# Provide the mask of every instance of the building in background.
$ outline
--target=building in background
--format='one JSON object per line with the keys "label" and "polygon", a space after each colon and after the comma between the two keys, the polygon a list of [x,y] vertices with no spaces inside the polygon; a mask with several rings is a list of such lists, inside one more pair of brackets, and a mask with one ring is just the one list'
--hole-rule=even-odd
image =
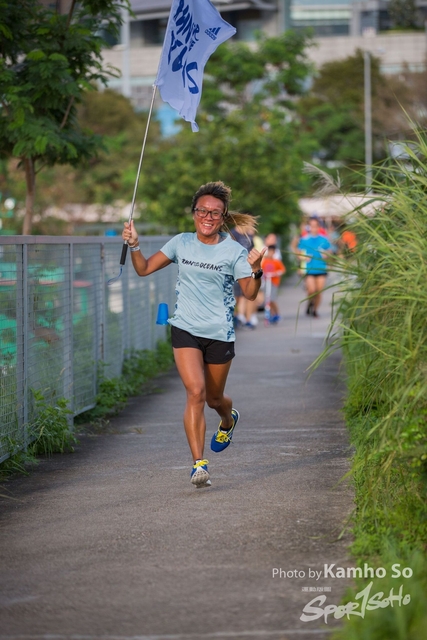
{"label": "building in background", "polygon": [[298,30],[311,28],[317,37],[343,36],[349,36],[352,32],[352,24],[358,21],[353,19],[353,11],[355,3],[350,0],[317,0],[317,2],[312,0],[293,0],[290,10],[290,19],[292,28]]}
{"label": "building in background", "polygon": [[[256,30],[275,31],[278,11],[278,0],[247,0],[243,2],[238,0],[214,0],[213,3],[218,9],[225,20],[234,26],[237,30],[236,38],[240,40],[254,40]],[[162,45],[172,0],[131,0],[132,9],[135,15],[130,26],[130,37],[131,45],[140,47]]]}
{"label": "building in background", "polygon": [[[289,13],[291,26],[295,29],[312,28],[316,36],[320,37],[343,36],[362,36],[367,30],[373,34],[386,32],[394,27],[393,21],[389,11],[390,0],[292,0]],[[417,0],[417,25],[422,27],[427,17],[427,0]]]}
{"label": "building in background", "polygon": [[[424,28],[417,32],[391,31],[392,23],[388,9],[390,0],[212,0],[224,19],[238,30],[234,39],[251,43],[255,41],[257,32],[262,31],[268,36],[276,36],[290,28],[298,30],[311,27],[317,44],[307,52],[317,67],[328,61],[353,55],[357,48],[368,51],[380,57],[382,70],[387,73],[397,73],[405,66],[414,71],[425,69],[427,54],[427,38]],[[136,109],[143,110],[148,108],[152,92],[152,86],[156,75],[172,0],[130,0],[134,16],[130,18],[126,13],[120,41],[104,51],[105,62],[113,65],[122,72],[121,79],[111,79],[110,87],[116,89],[131,99]],[[159,114],[165,128],[173,127],[173,119],[168,107],[158,102]],[[419,25],[423,25],[427,15],[427,0],[417,0]]]}
{"label": "building in background", "polygon": [[[389,13],[389,0],[250,0],[243,1],[235,0],[213,0],[213,4],[218,8],[225,20],[234,26],[237,30],[235,38],[239,40],[250,41],[254,40],[256,31],[262,30],[269,35],[275,35],[289,28],[298,29],[311,28],[317,37],[345,36],[361,36],[367,29],[376,33],[388,31],[394,26]],[[131,42],[136,46],[162,45],[170,8],[172,4],[171,0],[130,0],[135,16],[131,23]],[[422,26],[427,16],[427,0],[417,0],[418,16],[418,24]]]}

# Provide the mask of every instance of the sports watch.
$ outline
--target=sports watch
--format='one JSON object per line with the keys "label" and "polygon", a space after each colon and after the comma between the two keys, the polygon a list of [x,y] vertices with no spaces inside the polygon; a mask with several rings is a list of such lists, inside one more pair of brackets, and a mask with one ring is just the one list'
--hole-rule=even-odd
{"label": "sports watch", "polygon": [[257,271],[251,273],[251,277],[256,280],[261,278],[263,274],[263,270],[262,269],[258,269]]}

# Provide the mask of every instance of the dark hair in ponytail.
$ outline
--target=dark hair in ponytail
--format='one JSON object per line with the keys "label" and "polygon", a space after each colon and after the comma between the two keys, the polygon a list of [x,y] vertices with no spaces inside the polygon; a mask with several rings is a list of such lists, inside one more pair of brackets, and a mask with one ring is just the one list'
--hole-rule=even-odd
{"label": "dark hair in ponytail", "polygon": [[224,205],[224,221],[221,229],[230,233],[230,227],[238,226],[243,228],[243,232],[255,232],[257,225],[257,218],[248,213],[229,212],[229,207],[231,200],[231,188],[226,185],[221,181],[207,183],[199,187],[193,197],[191,208],[193,212],[196,207],[197,202],[202,196],[210,195],[222,201]]}

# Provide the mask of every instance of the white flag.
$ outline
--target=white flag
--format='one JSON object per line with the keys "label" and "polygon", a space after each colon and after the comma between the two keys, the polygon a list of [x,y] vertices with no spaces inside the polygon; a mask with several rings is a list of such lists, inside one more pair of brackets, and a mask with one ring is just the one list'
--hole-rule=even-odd
{"label": "white flag", "polygon": [[200,102],[204,67],[209,57],[220,44],[235,34],[236,29],[223,20],[217,10],[209,0],[173,0],[158,71],[155,83],[159,88],[162,99],[171,105],[186,121],[191,122],[193,132],[199,130],[195,121],[197,109]]}

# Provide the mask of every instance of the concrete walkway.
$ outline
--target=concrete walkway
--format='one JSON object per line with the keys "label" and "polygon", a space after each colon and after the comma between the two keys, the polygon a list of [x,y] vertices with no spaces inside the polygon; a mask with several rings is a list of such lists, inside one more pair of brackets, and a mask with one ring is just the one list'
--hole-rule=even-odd
{"label": "concrete walkway", "polygon": [[[347,436],[340,411],[344,393],[338,354],[330,358],[307,380],[306,369],[321,351],[330,315],[330,295],[325,295],[320,319],[310,319],[302,312],[296,327],[298,304],[305,294],[295,280],[283,288],[279,302],[284,320],[277,326],[259,325],[256,331],[239,330],[227,390],[242,415],[231,446],[219,455],[207,450],[213,487],[196,490],[189,482],[191,461],[181,422],[185,398],[181,382],[174,370],[158,379],[159,393],[133,398],[126,409],[98,435],[82,435],[77,452],[43,461],[29,477],[16,477],[0,490],[14,498],[1,499],[0,558],[0,639],[93,640],[200,640],[230,638],[240,640],[303,640],[327,638],[336,621],[320,619],[304,622],[299,619],[305,606],[316,596],[327,596],[326,604],[339,604],[346,582],[330,574],[324,578],[324,565],[348,566],[348,534],[339,537],[353,506],[352,491],[345,482],[337,484],[350,466]],[[208,442],[217,425],[217,415],[207,408]]]}

